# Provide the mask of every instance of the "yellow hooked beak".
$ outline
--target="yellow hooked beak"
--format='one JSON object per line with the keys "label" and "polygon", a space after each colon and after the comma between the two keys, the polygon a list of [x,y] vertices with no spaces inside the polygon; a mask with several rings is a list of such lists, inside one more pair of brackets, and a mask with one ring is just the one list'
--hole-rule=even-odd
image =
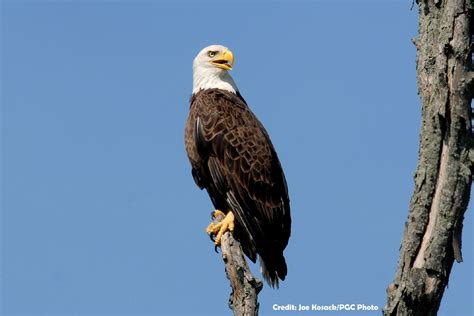
{"label": "yellow hooked beak", "polygon": [[230,50],[226,50],[218,53],[211,61],[212,64],[217,67],[226,70],[232,70],[232,67],[234,63],[234,58],[233,54]]}

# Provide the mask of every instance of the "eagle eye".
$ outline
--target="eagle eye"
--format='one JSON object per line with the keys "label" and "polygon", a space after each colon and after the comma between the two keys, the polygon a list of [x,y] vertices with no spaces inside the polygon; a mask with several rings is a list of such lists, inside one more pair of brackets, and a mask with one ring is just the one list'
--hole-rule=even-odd
{"label": "eagle eye", "polygon": [[208,54],[209,57],[212,58],[218,53],[215,51],[209,51]]}

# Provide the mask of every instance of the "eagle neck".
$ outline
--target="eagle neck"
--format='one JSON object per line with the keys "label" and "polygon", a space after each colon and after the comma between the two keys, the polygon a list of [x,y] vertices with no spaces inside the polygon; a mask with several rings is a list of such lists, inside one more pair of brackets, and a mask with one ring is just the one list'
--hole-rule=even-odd
{"label": "eagle neck", "polygon": [[238,89],[234,81],[227,71],[213,72],[208,73],[199,71],[195,71],[193,74],[193,94],[194,94],[202,90],[211,89],[220,89],[228,91],[235,94],[237,93]]}

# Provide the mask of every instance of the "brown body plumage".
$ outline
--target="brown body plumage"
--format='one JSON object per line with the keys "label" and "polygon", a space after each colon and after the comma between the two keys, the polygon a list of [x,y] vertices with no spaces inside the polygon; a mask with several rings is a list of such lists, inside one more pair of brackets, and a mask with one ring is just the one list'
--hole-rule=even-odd
{"label": "brown body plumage", "polygon": [[278,286],[278,278],[284,280],[287,273],[287,269],[283,253],[290,235],[291,225],[289,201],[286,181],[278,157],[267,133],[263,126],[249,108],[240,94],[218,89],[207,89],[194,94],[191,98],[190,110],[185,132],[186,149],[192,166],[192,173],[197,185],[202,189],[207,189],[214,206],[225,213],[233,210],[237,221],[235,236],[241,243],[244,252],[254,263],[259,254],[264,276],[272,286]]}

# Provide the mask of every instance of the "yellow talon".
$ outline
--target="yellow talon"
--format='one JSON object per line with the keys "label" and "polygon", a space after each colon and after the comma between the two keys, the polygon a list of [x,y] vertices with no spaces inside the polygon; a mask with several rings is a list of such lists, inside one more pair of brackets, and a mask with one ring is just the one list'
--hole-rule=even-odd
{"label": "yellow talon", "polygon": [[[225,216],[223,220],[222,220],[216,224],[212,223],[210,223],[206,230],[207,233],[212,236],[217,234],[215,241],[215,245],[219,247],[221,240],[223,234],[227,231],[233,232],[235,225],[234,221],[235,219],[234,215],[230,210]],[[220,216],[224,216],[224,213],[219,210],[216,210],[213,214],[213,218],[217,218]]]}
{"label": "yellow talon", "polygon": [[[220,223],[221,220],[225,218],[225,214],[221,211],[219,210],[215,210],[211,215],[213,222],[210,223],[206,229],[207,234],[212,235],[210,236],[215,235],[220,228],[221,227]],[[219,222],[215,223],[216,219]]]}

